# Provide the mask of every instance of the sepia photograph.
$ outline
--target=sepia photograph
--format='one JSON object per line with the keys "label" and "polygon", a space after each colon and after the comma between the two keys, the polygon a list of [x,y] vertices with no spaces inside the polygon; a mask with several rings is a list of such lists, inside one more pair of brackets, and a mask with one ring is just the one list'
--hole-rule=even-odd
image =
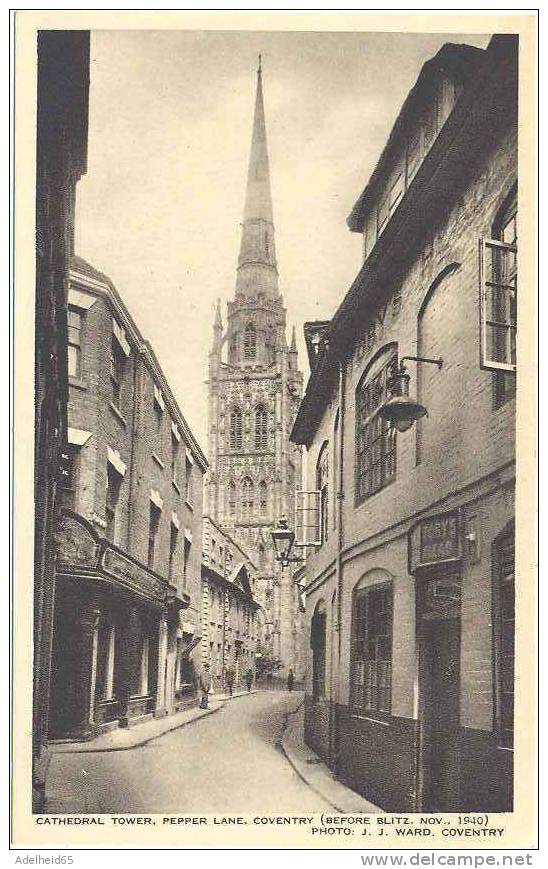
{"label": "sepia photograph", "polygon": [[[316,815],[370,816],[384,848],[381,816],[455,815],[488,817],[459,840],[440,839],[441,847],[500,847],[501,817],[515,811],[516,533],[516,412],[525,378],[517,378],[521,327],[537,290],[528,271],[527,302],[517,304],[523,197],[518,159],[535,126],[520,125],[520,28],[457,29],[372,27],[315,28],[240,27],[233,11],[230,26],[193,27],[181,12],[170,27],[129,26],[120,12],[117,27],[65,24],[59,11],[55,26],[35,29],[35,272],[27,303],[34,317],[34,480],[34,576],[26,622],[32,632],[32,729],[27,727],[31,772],[26,796],[33,816],[240,816],[259,836],[272,815],[306,827]],[[534,727],[535,697],[521,694],[519,713]],[[518,591],[534,600],[534,576],[528,570]],[[531,202],[527,201],[527,250],[531,253]],[[534,519],[532,492],[520,505]],[[536,668],[531,631],[524,647]]]}

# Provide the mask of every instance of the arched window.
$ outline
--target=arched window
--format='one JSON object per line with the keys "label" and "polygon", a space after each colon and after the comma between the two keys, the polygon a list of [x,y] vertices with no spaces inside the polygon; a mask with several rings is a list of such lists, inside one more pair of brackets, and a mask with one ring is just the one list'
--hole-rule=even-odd
{"label": "arched window", "polygon": [[260,450],[266,450],[268,442],[267,429],[267,413],[265,409],[262,405],[258,405],[255,411],[255,449]]}
{"label": "arched window", "polygon": [[230,338],[229,347],[229,362],[232,364],[237,364],[238,358],[238,334],[234,333]]}
{"label": "arched window", "polygon": [[322,543],[326,541],[328,537],[328,522],[329,500],[328,496],[329,482],[329,458],[328,453],[329,443],[325,441],[320,451],[317,462],[316,469],[316,487],[320,494],[320,525],[321,539]]}
{"label": "arched window", "polygon": [[376,570],[367,575],[356,586],[353,593],[353,601],[351,643],[351,707],[355,713],[390,712],[391,706],[392,644],[392,620],[393,596],[391,576],[383,570]]}
{"label": "arched window", "polygon": [[244,334],[244,357],[247,359],[254,359],[256,355],[256,332],[255,327],[251,322],[245,327]]}
{"label": "arched window", "polygon": [[266,516],[268,512],[268,489],[266,481],[261,481],[259,485],[259,491],[260,513],[262,517]]}
{"label": "arched window", "polygon": [[392,344],[382,350],[375,356],[362,376],[356,392],[356,504],[361,503],[394,479],[396,472],[396,429],[378,415],[379,408],[391,395],[391,379],[397,368],[397,348]]}
{"label": "arched window", "polygon": [[239,407],[233,407],[230,413],[230,448],[234,450],[240,450],[242,447],[242,415]]}
{"label": "arched window", "polygon": [[235,517],[236,513],[236,487],[235,482],[231,481],[228,487],[228,513],[230,517]]}
{"label": "arched window", "polygon": [[248,477],[243,479],[241,487],[241,499],[242,517],[247,519],[253,516],[254,502],[253,481]]}
{"label": "arched window", "polygon": [[317,700],[325,695],[326,633],[326,610],[324,601],[320,600],[316,606],[314,612],[311,622],[310,639],[310,643],[312,650],[312,695],[314,700]]}

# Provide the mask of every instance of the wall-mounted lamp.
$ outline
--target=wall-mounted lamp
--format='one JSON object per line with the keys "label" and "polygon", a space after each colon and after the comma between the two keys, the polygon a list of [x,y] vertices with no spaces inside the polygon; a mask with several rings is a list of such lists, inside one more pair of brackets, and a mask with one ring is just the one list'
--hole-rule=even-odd
{"label": "wall-mounted lamp", "polygon": [[410,376],[407,372],[404,363],[408,360],[426,364],[435,364],[440,370],[444,361],[440,358],[432,358],[412,356],[403,356],[398,369],[390,379],[389,385],[393,395],[379,408],[379,414],[382,418],[387,420],[401,432],[405,432],[419,419],[427,415],[427,409],[417,401],[412,399],[409,394],[409,386]]}
{"label": "wall-mounted lamp", "polygon": [[295,533],[288,526],[288,522],[286,517],[282,516],[278,522],[277,527],[271,531],[276,560],[284,566],[288,566],[289,563],[296,562],[303,562],[302,556],[291,556],[291,551],[295,538]]}

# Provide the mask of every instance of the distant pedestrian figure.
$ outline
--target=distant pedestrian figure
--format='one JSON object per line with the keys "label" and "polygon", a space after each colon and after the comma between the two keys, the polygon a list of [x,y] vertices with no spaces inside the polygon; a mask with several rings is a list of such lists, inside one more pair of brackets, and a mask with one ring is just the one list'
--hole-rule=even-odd
{"label": "distant pedestrian figure", "polygon": [[232,697],[235,677],[234,671],[230,668],[227,668],[225,676],[226,683],[229,691],[229,695]]}
{"label": "distant pedestrian figure", "polygon": [[287,687],[290,692],[293,690],[294,684],[294,674],[292,669],[290,668],[288,673],[287,680]]}
{"label": "distant pedestrian figure", "polygon": [[248,669],[245,679],[246,679],[247,688],[248,692],[251,692],[251,689],[253,681],[253,673],[251,669]]}
{"label": "distant pedestrian figure", "polygon": [[209,671],[209,665],[204,663],[199,679],[199,684],[201,695],[200,704],[200,708],[204,709],[208,709],[208,697],[211,687],[211,677]]}

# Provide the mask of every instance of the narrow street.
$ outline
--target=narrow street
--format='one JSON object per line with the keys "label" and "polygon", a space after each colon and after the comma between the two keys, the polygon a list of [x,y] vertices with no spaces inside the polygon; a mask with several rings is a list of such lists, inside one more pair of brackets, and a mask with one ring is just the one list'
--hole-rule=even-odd
{"label": "narrow street", "polygon": [[64,754],[64,762],[71,782],[80,782],[94,811],[109,813],[159,813],[230,814],[263,813],[280,814],[324,811],[330,805],[304,783],[288,762],[280,748],[285,716],[299,705],[301,695],[266,691],[248,696],[237,697],[213,714],[162,736],[143,746],[124,751]]}

